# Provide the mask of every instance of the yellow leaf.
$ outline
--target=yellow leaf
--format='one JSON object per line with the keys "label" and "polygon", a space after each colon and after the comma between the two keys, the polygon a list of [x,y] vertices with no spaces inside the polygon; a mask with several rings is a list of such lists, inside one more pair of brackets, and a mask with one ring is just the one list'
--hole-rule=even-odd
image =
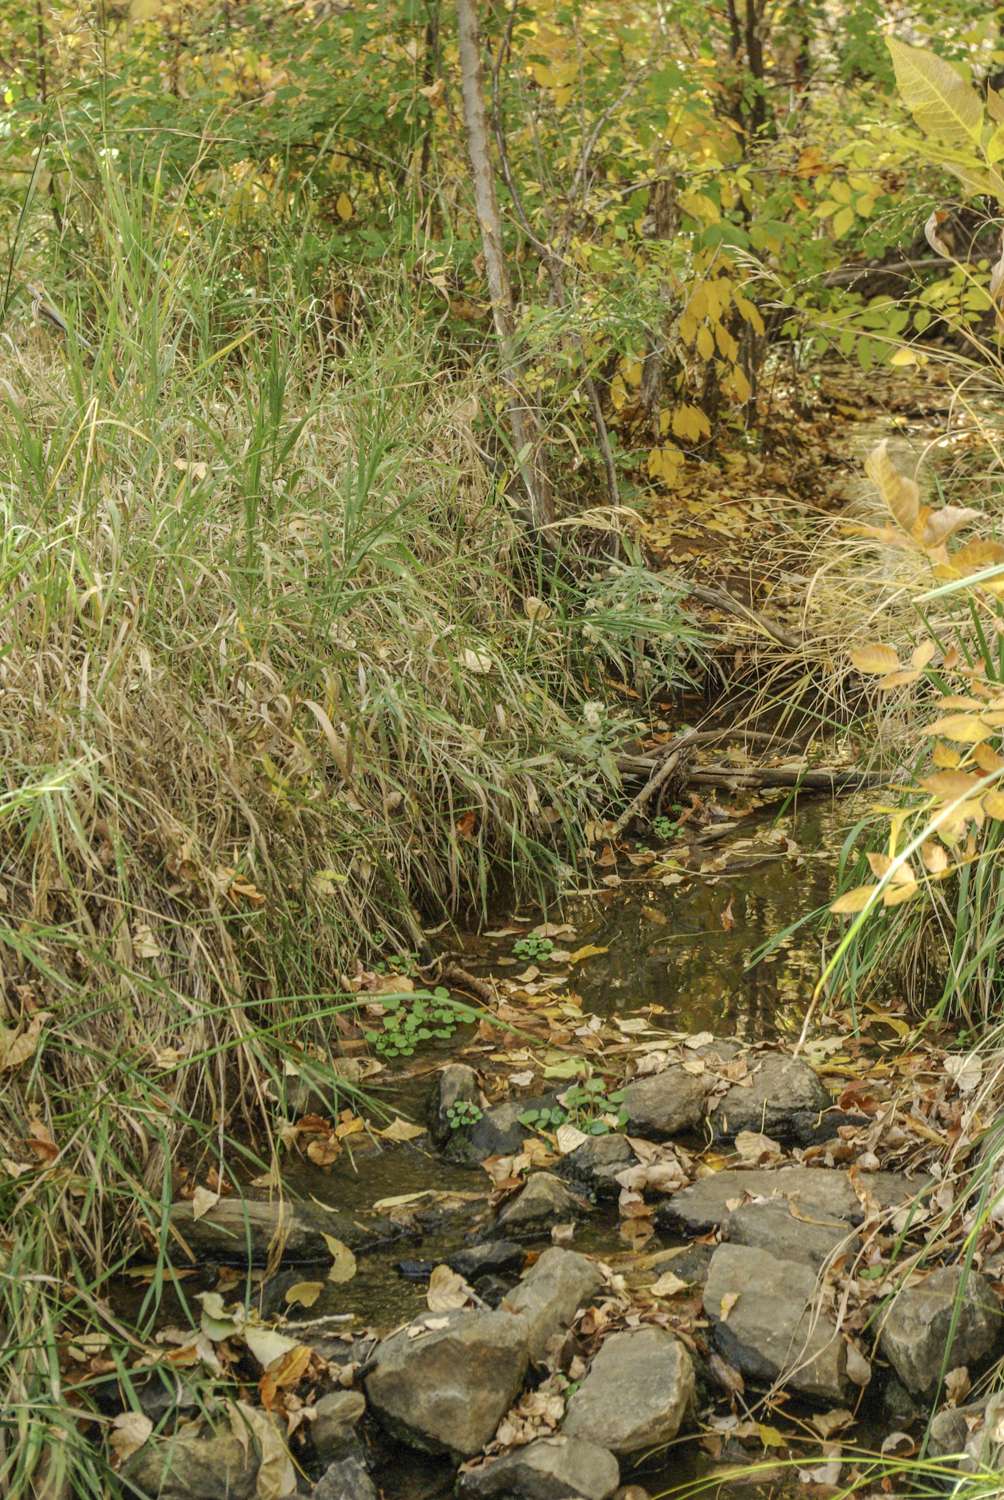
{"label": "yellow leaf", "polygon": [[312,1307],[317,1301],[324,1289],[324,1282],[301,1281],[294,1284],[287,1288],[284,1295],[284,1301],[290,1305],[297,1305],[307,1308]]}
{"label": "yellow leaf", "polygon": [[853,208],[845,206],[835,215],[832,221],[832,227],[834,235],[838,239],[843,237],[853,226],[855,222],[855,214]]}
{"label": "yellow leaf", "polygon": [[883,897],[883,905],[888,908],[901,904],[916,894],[919,889],[918,883],[911,877],[908,883],[891,885],[884,890]]}
{"label": "yellow leaf", "polygon": [[713,357],[715,348],[715,341],[710,329],[705,323],[700,329],[697,335],[696,345],[698,352],[705,361],[709,360]]}
{"label": "yellow leaf", "polygon": [[997,791],[990,791],[982,799],[983,809],[987,816],[995,820],[1004,820],[1004,793]]}
{"label": "yellow leaf", "polygon": [[917,680],[921,674],[918,670],[911,668],[894,671],[881,678],[877,686],[881,691],[889,691],[901,686],[907,685]]}
{"label": "yellow leaf", "polygon": [[955,714],[940,718],[926,728],[925,734],[941,736],[958,743],[977,744],[991,736],[992,730],[975,714]]}
{"label": "yellow leaf", "polygon": [[929,664],[935,655],[937,648],[933,640],[928,640],[916,648],[911,656],[911,666],[919,672]]}
{"label": "yellow leaf", "polygon": [[888,440],[884,440],[872,450],[865,462],[865,472],[875,485],[892,516],[903,529],[911,533],[919,515],[919,488],[915,481],[900,474],[895,467],[889,454]]}
{"label": "yellow leaf", "polygon": [[983,772],[991,774],[1004,768],[1004,758],[995,751],[986,743],[976,744],[972,754],[972,759]]}
{"label": "yellow leaf", "polygon": [[788,1439],[775,1427],[762,1423],[757,1423],[757,1433],[764,1448],[788,1448]]}
{"label": "yellow leaf", "polygon": [[[949,862],[947,853],[943,846],[928,839],[921,847],[921,856],[925,867],[929,873],[937,875],[946,870]],[[1004,807],[1004,798],[1002,798],[1002,807]]]}
{"label": "yellow leaf", "polygon": [[878,886],[868,885],[855,888],[845,893],[832,903],[829,909],[831,913],[840,915],[858,913],[864,910],[868,905],[878,890]]}
{"label": "yellow leaf", "polygon": [[336,203],[336,211],[340,219],[345,223],[354,216],[354,210],[352,202],[348,194],[343,192],[339,196]]}
{"label": "yellow leaf", "polygon": [[355,1255],[349,1247],[335,1237],[327,1234],[322,1234],[332,1258],[332,1263],[328,1273],[328,1280],[335,1283],[342,1283],[350,1280],[355,1276],[357,1267]]}
{"label": "yellow leaf", "polygon": [[605,946],[599,946],[591,944],[586,944],[574,951],[570,956],[568,961],[573,964],[580,962],[591,957],[600,955],[608,952],[609,948]]}
{"label": "yellow leaf", "polygon": [[966,772],[955,770],[943,770],[920,780],[920,786],[945,801],[950,801],[974,791],[979,786],[979,778]]}
{"label": "yellow leaf", "polygon": [[889,362],[891,366],[898,367],[903,367],[912,366],[918,363],[919,357],[917,353],[911,348],[901,348],[892,356]]}
{"label": "yellow leaf", "polygon": [[960,754],[944,743],[939,741],[935,745],[932,752],[932,762],[941,769],[957,769],[961,760]]}
{"label": "yellow leaf", "polygon": [[862,673],[883,676],[897,670],[899,663],[897,655],[892,647],[877,643],[851,649],[850,658],[854,666]]}

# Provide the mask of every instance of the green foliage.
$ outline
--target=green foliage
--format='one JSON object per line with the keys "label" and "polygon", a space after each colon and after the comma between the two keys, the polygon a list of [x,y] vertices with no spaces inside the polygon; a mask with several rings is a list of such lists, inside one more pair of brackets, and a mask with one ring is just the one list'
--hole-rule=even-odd
{"label": "green foliage", "polygon": [[521,959],[546,961],[550,958],[555,946],[552,939],[532,933],[524,937],[517,939],[513,946],[512,952],[514,957]]}
{"label": "green foliage", "polygon": [[448,1107],[446,1113],[448,1122],[451,1130],[458,1130],[476,1124],[483,1116],[483,1111],[479,1105],[472,1101],[458,1100]]}
{"label": "green foliage", "polygon": [[388,1059],[412,1056],[423,1043],[431,1041],[447,1041],[453,1036],[457,1026],[470,1019],[470,1008],[453,1001],[445,988],[439,987],[430,992],[418,991],[396,996],[382,996],[379,1003],[385,1012],[381,1019],[380,1028],[364,1031],[366,1039],[380,1055]]}
{"label": "green foliage", "polygon": [[623,1090],[608,1092],[602,1078],[589,1078],[566,1089],[556,1105],[530,1108],[520,1113],[520,1122],[529,1128],[544,1132],[552,1131],[569,1122],[587,1134],[598,1135],[607,1133],[613,1128],[622,1128],[627,1122],[627,1112],[622,1108]]}

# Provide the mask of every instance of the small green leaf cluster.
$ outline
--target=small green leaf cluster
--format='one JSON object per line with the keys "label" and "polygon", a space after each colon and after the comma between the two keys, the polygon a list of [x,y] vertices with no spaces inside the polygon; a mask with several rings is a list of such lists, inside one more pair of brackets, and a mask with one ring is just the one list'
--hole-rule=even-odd
{"label": "small green leaf cluster", "polygon": [[514,957],[534,960],[547,961],[551,956],[554,950],[554,943],[550,938],[530,934],[525,937],[519,939],[514,943],[512,951]]}
{"label": "small green leaf cluster", "polygon": [[475,1102],[466,1100],[459,1100],[448,1106],[446,1113],[447,1119],[451,1130],[458,1130],[477,1123],[483,1116],[483,1112],[480,1106]]}
{"label": "small green leaf cluster", "polygon": [[418,970],[418,954],[410,951],[400,954],[393,954],[384,959],[377,960],[372,964],[373,972],[379,974],[391,974],[399,976],[414,977]]}
{"label": "small green leaf cluster", "polygon": [[420,1044],[434,1039],[449,1040],[455,1032],[460,1018],[447,989],[438,986],[432,993],[419,992],[413,995],[385,998],[381,1002],[386,1008],[379,1028],[364,1032],[366,1039],[379,1054],[387,1058],[413,1055]]}
{"label": "small green leaf cluster", "polygon": [[587,1134],[600,1135],[627,1124],[627,1114],[622,1105],[624,1090],[617,1090],[607,1093],[602,1078],[593,1078],[571,1086],[561,1095],[558,1105],[528,1109],[519,1115],[520,1122],[529,1128],[539,1131],[553,1131],[568,1122]]}

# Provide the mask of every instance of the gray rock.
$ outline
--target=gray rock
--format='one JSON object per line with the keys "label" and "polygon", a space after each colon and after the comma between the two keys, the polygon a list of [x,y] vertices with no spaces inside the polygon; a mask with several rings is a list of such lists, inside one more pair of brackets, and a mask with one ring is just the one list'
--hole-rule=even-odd
{"label": "gray rock", "polygon": [[323,1235],[332,1235],[356,1251],[388,1243],[402,1234],[401,1228],[388,1220],[360,1221],[345,1213],[287,1200],[251,1200],[225,1197],[200,1218],[195,1219],[191,1202],[174,1203],[170,1211],[170,1223],[191,1250],[194,1259],[258,1265],[269,1262],[273,1248],[280,1247],[282,1264],[323,1264],[332,1258]]}
{"label": "gray rock", "polygon": [[581,1199],[572,1194],[562,1181],[552,1173],[540,1171],[532,1174],[519,1194],[504,1205],[497,1218],[498,1227],[508,1234],[520,1237],[537,1235],[547,1232],[553,1224],[579,1217],[588,1207]]}
{"label": "gray rock", "polygon": [[929,1391],[937,1381],[951,1337],[945,1369],[966,1365],[972,1370],[989,1358],[998,1349],[1003,1329],[1001,1305],[988,1282],[980,1273],[955,1266],[936,1270],[919,1285],[903,1289],[894,1297],[882,1327],[879,1348],[907,1389],[917,1394]]}
{"label": "gray rock", "polygon": [[[658,1205],[655,1216],[659,1226],[681,1229],[690,1234],[701,1234],[722,1224],[745,1197],[787,1200],[809,1217],[844,1221],[853,1225],[861,1223],[865,1215],[845,1169],[790,1166],[777,1169],[725,1170],[702,1178]],[[921,1173],[911,1179],[897,1172],[874,1172],[862,1178],[869,1191],[883,1209],[903,1205],[929,1185],[931,1179]]]}
{"label": "gray rock", "polygon": [[629,1132],[645,1138],[664,1139],[699,1128],[703,1118],[704,1104],[712,1079],[707,1075],[694,1075],[679,1067],[670,1067],[663,1071],[637,1079],[624,1089],[622,1108],[627,1112]]}
{"label": "gray rock", "polygon": [[586,1188],[600,1198],[617,1196],[621,1189],[616,1180],[616,1174],[636,1164],[638,1157],[622,1134],[609,1133],[590,1137],[573,1151],[563,1158],[557,1170],[564,1177]]}
{"label": "gray rock", "polygon": [[430,1103],[428,1115],[430,1135],[435,1145],[442,1148],[456,1132],[450,1120],[448,1112],[452,1105],[462,1102],[480,1106],[481,1094],[476,1073],[467,1065],[455,1063],[443,1068],[439,1073]]}
{"label": "gray rock", "polygon": [[514,1241],[499,1238],[462,1249],[447,1257],[445,1263],[469,1281],[484,1275],[503,1275],[517,1273],[522,1269],[526,1256],[526,1250]]}
{"label": "gray rock", "polygon": [[124,1464],[123,1477],[133,1487],[132,1491],[154,1500],[251,1500],[255,1494],[259,1461],[252,1442],[246,1448],[228,1427],[205,1435],[180,1434],[163,1439],[150,1439]]}
{"label": "gray rock", "polygon": [[807,1142],[817,1137],[820,1114],[832,1106],[830,1095],[812,1068],[800,1059],[773,1052],[760,1058],[749,1084],[735,1084],[717,1104],[711,1116],[711,1127],[716,1138],[729,1139],[746,1130],[762,1133],[779,1140]]}
{"label": "gray rock", "polygon": [[759,1204],[747,1204],[732,1211],[724,1222],[723,1231],[729,1242],[769,1251],[780,1259],[808,1264],[818,1269],[835,1256],[841,1254],[854,1254],[860,1246],[860,1237],[852,1233],[846,1221],[834,1220],[829,1224],[816,1219],[810,1222],[793,1216],[786,1201]]}
{"label": "gray rock", "polygon": [[806,1396],[839,1404],[850,1394],[845,1345],[832,1321],[813,1306],[817,1286],[815,1272],[807,1265],[779,1260],[766,1251],[738,1244],[722,1244],[715,1250],[704,1291],[704,1310],[712,1323],[714,1344],[725,1359],[749,1379],[765,1384],[780,1380]]}
{"label": "gray rock", "polygon": [[330,1464],[311,1492],[311,1500],[379,1500],[378,1493],[361,1458],[355,1455],[349,1455]]}
{"label": "gray rock", "polygon": [[316,1404],[316,1413],[310,1429],[316,1455],[324,1463],[329,1463],[344,1453],[354,1437],[356,1427],[365,1412],[366,1403],[363,1395],[360,1391],[346,1389],[333,1391],[321,1397]]}
{"label": "gray rock", "polygon": [[377,1345],[375,1366],[365,1380],[368,1402],[390,1433],[410,1445],[433,1452],[449,1452],[464,1459],[475,1455],[487,1444],[521,1387],[529,1361],[526,1323],[504,1311],[490,1312],[459,1310],[440,1315],[427,1315]]}
{"label": "gray rock", "polygon": [[445,1154],[448,1159],[462,1163],[476,1164],[491,1156],[517,1153],[530,1132],[520,1121],[519,1116],[530,1109],[551,1108],[557,1103],[557,1094],[551,1093],[546,1095],[509,1100],[489,1108],[474,1125],[452,1131],[445,1147]]}
{"label": "gray rock", "polygon": [[608,1500],[619,1484],[619,1466],[610,1452],[592,1442],[560,1435],[540,1439],[461,1475],[458,1490],[461,1500]]}
{"label": "gray rock", "polygon": [[582,1382],[569,1401],[563,1428],[568,1435],[587,1438],[620,1455],[645,1451],[674,1438],[695,1400],[695,1378],[690,1356],[683,1344],[667,1331],[651,1326],[614,1334],[604,1341]]}
{"label": "gray rock", "polygon": [[931,1421],[929,1432],[929,1451],[933,1457],[942,1457],[949,1454],[960,1454],[964,1451],[971,1434],[983,1421],[989,1397],[983,1400],[960,1407],[941,1410]]}
{"label": "gray rock", "polygon": [[569,1327],[578,1309],[588,1304],[603,1285],[602,1275],[591,1261],[577,1252],[554,1247],[544,1251],[516,1288],[505,1297],[504,1309],[519,1318],[525,1327],[530,1360],[539,1361],[552,1338]]}

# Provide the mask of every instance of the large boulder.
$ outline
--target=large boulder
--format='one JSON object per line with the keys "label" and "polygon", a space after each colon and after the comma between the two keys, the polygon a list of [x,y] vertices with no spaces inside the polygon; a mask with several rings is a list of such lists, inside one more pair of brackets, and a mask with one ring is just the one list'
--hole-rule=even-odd
{"label": "large boulder", "polygon": [[629,1133],[642,1137],[659,1140],[698,1129],[702,1121],[705,1101],[712,1080],[708,1074],[695,1075],[680,1067],[670,1067],[663,1071],[637,1079],[624,1088],[622,1108],[626,1113]]}
{"label": "large boulder", "polygon": [[934,1387],[942,1370],[964,1365],[974,1369],[989,1359],[1000,1346],[1003,1329],[1001,1304],[987,1280],[979,1273],[958,1265],[935,1270],[922,1284],[901,1290],[893,1299],[883,1324],[878,1347],[907,1389],[915,1394],[927,1393]]}
{"label": "large boulder", "polygon": [[170,1211],[170,1223],[195,1260],[260,1265],[268,1263],[276,1253],[283,1264],[322,1264],[332,1257],[324,1236],[333,1236],[356,1251],[391,1242],[403,1233],[400,1227],[385,1219],[358,1220],[349,1214],[315,1205],[278,1200],[224,1198],[196,1219],[191,1202],[174,1203]]}
{"label": "large boulder", "polygon": [[710,1118],[713,1133],[717,1139],[733,1139],[740,1131],[756,1131],[782,1141],[808,1142],[818,1137],[820,1115],[832,1105],[831,1097],[813,1069],[802,1060],[779,1053],[770,1053],[759,1059],[750,1079],[733,1085],[715,1107]]}
{"label": "large boulder", "polygon": [[804,1263],[818,1269],[838,1254],[853,1254],[860,1246],[860,1240],[844,1220],[827,1221],[795,1217],[785,1200],[773,1200],[763,1203],[750,1203],[733,1210],[724,1222],[723,1231],[729,1242],[768,1251],[779,1259]]}
{"label": "large boulder", "polygon": [[674,1439],[695,1400],[695,1378],[690,1355],[682,1343],[664,1329],[649,1326],[617,1333],[607,1338],[593,1359],[585,1378],[569,1400],[563,1429],[569,1436],[586,1438],[622,1456],[642,1452]]}
{"label": "large boulder", "polygon": [[808,1265],[785,1261],[766,1251],[738,1244],[722,1244],[714,1252],[702,1302],[713,1329],[713,1342],[724,1358],[750,1380],[764,1384],[780,1381],[810,1398],[841,1404],[852,1390],[846,1371],[846,1346],[832,1320],[813,1306],[817,1288],[816,1272]]}
{"label": "large boulder", "polygon": [[131,1494],[147,1497],[151,1500],[252,1500],[256,1493],[259,1462],[252,1443],[245,1444],[226,1426],[217,1431],[203,1434],[181,1433],[171,1437],[149,1439],[124,1465],[123,1478],[129,1485]]}
{"label": "large boulder", "polygon": [[539,1171],[532,1174],[520,1192],[503,1206],[497,1217],[498,1228],[507,1235],[517,1238],[536,1237],[549,1232],[553,1225],[578,1218],[589,1206],[570,1192],[560,1178],[546,1171]]}
{"label": "large boulder", "polygon": [[619,1466],[610,1452],[592,1442],[560,1435],[539,1439],[461,1475],[458,1487],[459,1500],[608,1500],[619,1484]]}
{"label": "large boulder", "polygon": [[487,1444],[521,1387],[529,1362],[526,1322],[506,1312],[457,1310],[445,1314],[424,1316],[377,1345],[373,1367],[365,1381],[368,1402],[389,1432],[402,1441],[426,1451],[451,1453],[460,1458],[470,1458]]}
{"label": "large boulder", "polygon": [[[792,1166],[775,1169],[725,1170],[705,1176],[658,1205],[655,1217],[660,1227],[676,1229],[692,1235],[703,1234],[720,1225],[748,1199],[780,1200],[793,1206],[801,1215],[856,1225],[862,1222],[866,1214],[845,1169]],[[929,1186],[931,1179],[921,1174],[911,1178],[896,1172],[881,1171],[863,1175],[861,1181],[871,1197],[884,1209],[902,1206]]]}
{"label": "large boulder", "polygon": [[531,1361],[540,1361],[550,1340],[570,1326],[578,1310],[588,1304],[600,1289],[604,1280],[595,1265],[583,1255],[553,1246],[542,1253],[534,1265],[505,1299],[503,1309],[519,1318],[525,1328],[528,1349]]}

